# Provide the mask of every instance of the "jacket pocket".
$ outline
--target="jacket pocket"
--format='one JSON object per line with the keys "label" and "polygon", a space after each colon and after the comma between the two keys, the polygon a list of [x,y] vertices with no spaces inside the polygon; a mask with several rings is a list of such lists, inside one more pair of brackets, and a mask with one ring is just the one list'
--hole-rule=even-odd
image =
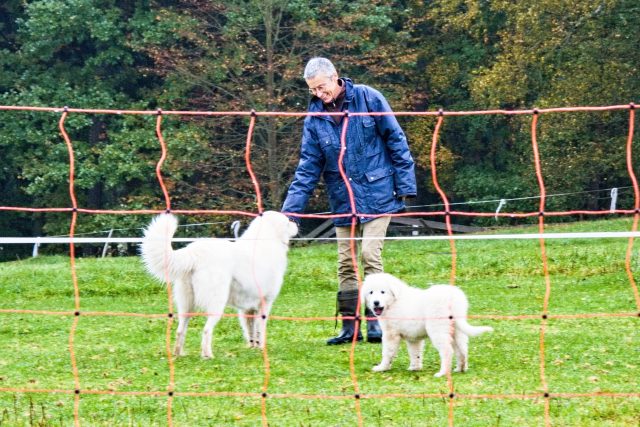
{"label": "jacket pocket", "polygon": [[375,124],[375,119],[370,116],[363,116],[362,121],[364,141],[365,144],[370,144],[376,137],[377,130]]}
{"label": "jacket pocket", "polygon": [[394,169],[390,167],[381,167],[365,172],[366,179],[370,183],[372,183],[379,180],[394,175]]}
{"label": "jacket pocket", "polygon": [[388,166],[368,170],[365,174],[367,185],[368,204],[373,212],[381,213],[388,212],[394,209],[395,199],[394,169]]}
{"label": "jacket pocket", "polygon": [[319,141],[320,147],[325,157],[325,170],[334,172],[338,171],[338,161],[340,150],[340,146],[335,144],[333,140],[329,135],[325,134],[321,134],[321,137]]}

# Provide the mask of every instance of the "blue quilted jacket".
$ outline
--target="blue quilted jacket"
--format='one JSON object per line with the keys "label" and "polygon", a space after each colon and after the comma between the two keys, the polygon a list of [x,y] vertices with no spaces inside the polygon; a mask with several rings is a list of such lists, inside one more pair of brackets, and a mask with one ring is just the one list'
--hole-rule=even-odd
{"label": "blue quilted jacket", "polygon": [[[404,133],[393,115],[378,116],[349,116],[346,140],[346,150],[343,162],[344,169],[354,193],[357,213],[375,214],[392,213],[403,210],[405,206],[400,197],[415,197],[417,192],[414,165]],[[318,115],[305,117],[301,147],[300,160],[282,208],[283,213],[302,213],[309,199],[322,176],[326,185],[332,212],[336,214],[351,213],[348,192],[338,168],[342,125],[335,123],[330,115]],[[391,108],[381,93],[368,86],[355,84],[349,79],[342,79],[346,87],[343,109],[352,112],[390,112]],[[321,99],[314,96],[308,108],[309,112],[325,112]],[[346,226],[351,224],[351,217],[334,218],[335,226]],[[359,222],[366,222],[373,218],[359,217]]]}

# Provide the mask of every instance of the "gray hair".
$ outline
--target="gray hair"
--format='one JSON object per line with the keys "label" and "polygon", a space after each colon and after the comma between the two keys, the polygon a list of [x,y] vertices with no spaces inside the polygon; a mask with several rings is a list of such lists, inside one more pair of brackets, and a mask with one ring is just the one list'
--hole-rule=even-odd
{"label": "gray hair", "polygon": [[314,57],[308,61],[304,71],[304,79],[307,80],[315,77],[319,75],[327,76],[337,75],[337,71],[331,61],[325,58],[319,57]]}

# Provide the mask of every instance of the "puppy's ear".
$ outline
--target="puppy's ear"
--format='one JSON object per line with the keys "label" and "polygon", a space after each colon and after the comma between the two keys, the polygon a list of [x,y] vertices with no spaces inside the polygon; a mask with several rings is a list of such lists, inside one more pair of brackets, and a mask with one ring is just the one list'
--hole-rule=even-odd
{"label": "puppy's ear", "polygon": [[397,299],[399,296],[401,288],[395,280],[398,280],[394,278],[391,278],[388,283],[388,290],[394,299]]}
{"label": "puppy's ear", "polygon": [[290,237],[293,237],[297,235],[299,230],[297,225],[294,221],[288,220],[288,233]]}

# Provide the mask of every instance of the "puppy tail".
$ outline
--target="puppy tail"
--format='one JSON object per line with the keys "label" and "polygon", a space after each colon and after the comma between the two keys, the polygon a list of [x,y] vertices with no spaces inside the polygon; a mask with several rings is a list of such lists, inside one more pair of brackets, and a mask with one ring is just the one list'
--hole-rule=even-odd
{"label": "puppy tail", "polygon": [[480,335],[486,332],[492,332],[494,328],[487,326],[475,326],[471,325],[464,319],[459,318],[455,322],[455,327],[461,331],[468,336],[473,337]]}
{"label": "puppy tail", "polygon": [[140,248],[140,252],[147,271],[153,276],[163,282],[167,282],[167,279],[174,280],[175,274],[175,269],[174,252],[171,245],[171,241],[177,229],[178,223],[177,218],[171,214],[161,214],[154,218],[144,233],[144,238]]}

